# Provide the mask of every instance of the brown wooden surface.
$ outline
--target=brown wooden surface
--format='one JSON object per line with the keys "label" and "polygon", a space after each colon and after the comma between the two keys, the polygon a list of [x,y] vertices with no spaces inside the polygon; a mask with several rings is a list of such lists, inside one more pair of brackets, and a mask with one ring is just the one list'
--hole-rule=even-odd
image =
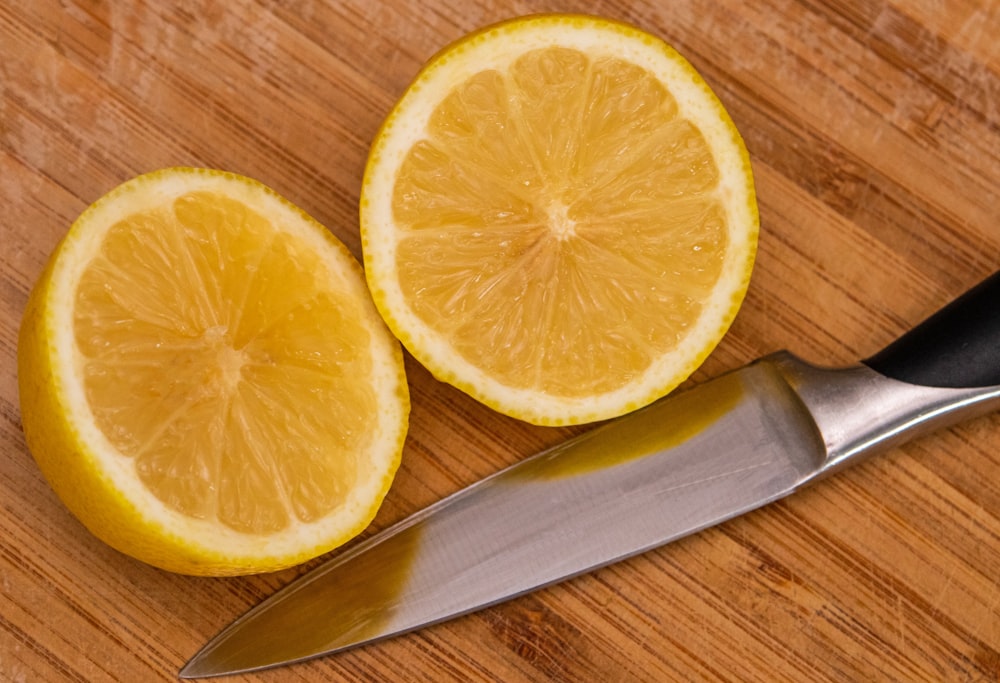
{"label": "brown wooden surface", "polygon": [[[75,215],[107,190],[137,173],[178,164],[223,168],[258,178],[309,211],[360,255],[356,204],[367,147],[383,117],[424,60],[446,43],[488,22],[536,10],[578,10],[626,19],[662,36],[690,59],[716,90],[746,138],[756,174],[762,221],[760,253],[748,299],[730,334],[694,378],[699,381],[783,347],[822,364],[863,358],[1000,265],[1000,5],[993,0],[886,2],[882,0],[681,0],[658,2],[436,0],[103,2],[98,0],[3,0],[0,4],[0,570],[0,681],[172,681],[182,663],[223,626],[305,569],[240,579],[201,579],[171,575],[132,561],[93,539],[62,507],[37,471],[22,437],[16,386],[16,332],[29,288]],[[992,415],[920,440],[773,506],[663,549],[492,609],[408,636],[307,664],[234,679],[249,681],[1000,681],[1000,416]],[[570,430],[536,428],[496,415],[446,386],[408,359],[414,411],[404,463],[373,531],[570,434]]]}

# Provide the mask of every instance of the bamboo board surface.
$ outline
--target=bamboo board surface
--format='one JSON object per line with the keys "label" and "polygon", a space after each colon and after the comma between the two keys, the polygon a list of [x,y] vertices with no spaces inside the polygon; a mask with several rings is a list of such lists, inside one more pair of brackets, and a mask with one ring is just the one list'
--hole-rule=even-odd
{"label": "bamboo board surface", "polygon": [[[92,538],[62,507],[31,460],[21,430],[16,379],[16,336],[28,292],[53,248],[85,205],[137,173],[177,164],[222,168],[259,179],[307,210],[360,256],[356,206],[367,148],[384,116],[423,62],[449,41],[492,21],[537,11],[582,11],[623,19],[662,36],[698,67],[727,107],[751,150],[762,220],[760,251],[748,298],[732,330],[691,381],[704,380],[781,348],[821,364],[843,364],[865,357],[1000,266],[1000,6],[996,1],[722,0],[541,2],[473,0],[146,2],[5,0],[0,12],[0,681],[171,681],[187,658],[230,621],[312,565],[248,579],[203,579],[172,575],[134,562]],[[990,415],[913,442],[784,501],[659,550],[470,616],[341,655],[233,681],[1000,681],[1000,415]],[[515,461],[581,430],[534,427],[497,415],[435,379],[408,357],[413,413],[402,469],[369,534]]]}

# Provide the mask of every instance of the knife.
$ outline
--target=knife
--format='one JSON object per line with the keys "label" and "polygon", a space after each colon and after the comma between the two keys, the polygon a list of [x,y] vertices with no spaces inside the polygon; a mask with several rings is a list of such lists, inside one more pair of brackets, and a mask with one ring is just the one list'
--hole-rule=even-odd
{"label": "knife", "polygon": [[477,610],[651,549],[768,504],[878,452],[935,429],[988,412],[1000,404],[1000,276],[997,272],[869,359],[850,367],[822,369],[782,351],[610,422],[509,467],[442,500],[345,551],[297,579],[235,621],[201,649],[179,672],[182,679],[247,672],[305,660],[406,632]]}

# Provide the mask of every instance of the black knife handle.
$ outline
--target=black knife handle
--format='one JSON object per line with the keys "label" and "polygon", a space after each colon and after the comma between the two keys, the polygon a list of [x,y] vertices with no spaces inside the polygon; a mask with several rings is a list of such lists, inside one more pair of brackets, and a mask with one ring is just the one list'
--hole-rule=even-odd
{"label": "black knife handle", "polygon": [[886,376],[913,384],[936,387],[967,388],[1000,385],[1000,270],[944,307],[881,351],[864,361],[865,365]]}

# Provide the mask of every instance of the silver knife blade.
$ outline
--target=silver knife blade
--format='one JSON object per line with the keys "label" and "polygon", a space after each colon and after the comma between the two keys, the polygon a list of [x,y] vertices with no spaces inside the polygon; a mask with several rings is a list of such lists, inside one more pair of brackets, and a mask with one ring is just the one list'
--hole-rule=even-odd
{"label": "silver knife blade", "polygon": [[993,408],[1000,389],[934,389],[891,380],[863,365],[837,370],[814,368],[787,354],[776,354],[600,427],[521,462],[452,495],[346,551],[285,587],[229,626],[197,653],[179,674],[186,679],[247,672],[310,659],[440,622],[630,557],[765,505],[870,453],[926,430]]}
{"label": "silver knife blade", "polygon": [[198,652],[179,674],[186,679],[247,672],[310,659],[443,621],[630,557],[765,505],[872,452],[929,429],[991,409],[1000,389],[934,389],[891,380],[863,365],[837,370],[814,368],[783,352],[673,396],[527,459],[450,496],[344,552],[284,588],[230,625]]}

